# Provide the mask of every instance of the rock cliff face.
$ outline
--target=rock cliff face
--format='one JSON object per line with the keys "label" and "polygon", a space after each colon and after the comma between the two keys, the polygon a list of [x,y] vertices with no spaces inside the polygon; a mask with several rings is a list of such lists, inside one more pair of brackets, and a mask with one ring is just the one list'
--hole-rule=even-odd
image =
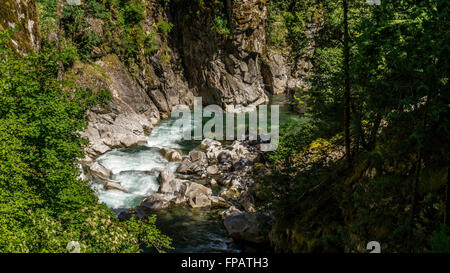
{"label": "rock cliff face", "polygon": [[35,0],[2,0],[0,7],[0,30],[3,31],[9,28],[15,29],[17,31],[14,35],[14,37],[11,41],[13,47],[17,49],[20,53],[25,54],[31,51],[39,51],[40,47],[40,34],[38,25],[37,12],[35,2]]}
{"label": "rock cliff face", "polygon": [[[192,106],[194,96],[202,96],[204,104],[217,104],[226,109],[231,105],[252,106],[268,102],[267,91],[274,93],[282,93],[301,84],[297,79],[294,72],[300,70],[287,63],[287,56],[267,48],[265,34],[267,13],[266,0],[224,0],[222,14],[227,18],[226,33],[220,33],[213,27],[217,25],[217,14],[209,8],[198,8],[186,18],[187,11],[180,8],[190,4],[183,2],[174,2],[163,4],[159,1],[141,1],[146,13],[140,26],[147,37],[152,37],[155,47],[150,49],[146,46],[136,48],[137,54],[131,58],[112,54],[110,40],[119,40],[124,38],[111,33],[111,24],[117,24],[116,14],[109,19],[94,18],[90,15],[83,19],[88,31],[104,38],[101,46],[93,46],[91,57],[94,61],[77,62],[71,67],[65,67],[64,78],[73,81],[79,87],[97,90],[109,90],[113,97],[108,106],[92,108],[88,113],[90,120],[88,128],[83,134],[89,139],[91,145],[87,148],[85,161],[88,166],[93,159],[111,149],[139,145],[145,141],[145,137],[160,120],[168,118],[173,107],[180,104]],[[11,42],[22,53],[39,50],[41,40],[38,26],[35,0],[4,0],[5,4],[0,7],[0,29],[17,26],[19,31]],[[55,41],[60,38],[51,33],[45,33],[46,41]],[[172,22],[175,28],[171,31],[162,31],[161,25],[170,25]],[[307,67],[309,63],[299,65]]]}
{"label": "rock cliff face", "polygon": [[198,89],[198,93],[205,103],[216,103],[225,108],[231,104],[238,104],[247,105],[264,103],[268,101],[264,88],[260,67],[261,59],[265,46],[265,25],[266,11],[265,0],[250,0],[248,1],[226,1],[229,21],[231,21],[230,28],[230,34],[227,38],[219,35],[211,29],[215,18],[209,13],[199,13],[186,19],[184,12],[180,10],[174,11],[178,37],[180,37],[179,46],[182,51],[184,65],[189,82]]}

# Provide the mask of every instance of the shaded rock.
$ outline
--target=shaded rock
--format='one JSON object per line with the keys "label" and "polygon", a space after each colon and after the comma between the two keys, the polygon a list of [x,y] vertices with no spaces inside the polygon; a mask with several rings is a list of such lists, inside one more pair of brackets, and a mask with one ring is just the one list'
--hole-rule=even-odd
{"label": "shaded rock", "polygon": [[209,199],[211,200],[212,206],[219,207],[229,207],[230,205],[226,200],[220,197],[216,196],[211,196]]}
{"label": "shaded rock", "polygon": [[255,243],[265,243],[268,239],[268,232],[270,229],[270,218],[262,213],[253,212],[249,212],[235,213],[234,212],[224,217],[224,225],[228,232],[231,237],[238,240],[247,241]]}
{"label": "shaded rock", "polygon": [[224,219],[233,215],[237,215],[242,213],[242,211],[241,211],[234,206],[230,206],[227,210],[222,211],[220,214],[222,218],[223,219]]}
{"label": "shaded rock", "polygon": [[134,218],[138,220],[144,220],[148,218],[144,211],[141,209],[131,209],[129,210],[120,212],[118,216],[118,219],[122,221],[126,221],[132,219],[130,218]]}
{"label": "shaded rock", "polygon": [[184,158],[180,165],[178,167],[176,171],[177,172],[183,174],[195,174],[203,170],[203,164],[199,163],[199,161],[198,161],[194,163],[189,159],[188,158]]}

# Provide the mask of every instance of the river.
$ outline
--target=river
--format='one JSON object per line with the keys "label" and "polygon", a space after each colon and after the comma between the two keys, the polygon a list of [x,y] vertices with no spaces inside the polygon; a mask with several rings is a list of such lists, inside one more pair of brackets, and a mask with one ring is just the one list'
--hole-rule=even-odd
{"label": "river", "polygon": [[[100,202],[104,203],[117,213],[125,209],[139,205],[144,198],[158,191],[159,185],[157,179],[159,172],[168,167],[174,172],[180,163],[170,162],[159,153],[160,148],[169,148],[180,149],[186,154],[197,147],[200,141],[186,141],[182,139],[181,128],[174,126],[176,120],[171,118],[160,122],[153,130],[146,145],[129,149],[113,150],[104,154],[97,159],[98,162],[112,171],[114,180],[119,181],[128,193],[115,190],[105,190],[102,184],[97,181],[91,181],[91,186],[97,194]],[[253,252],[257,250],[255,246],[234,243],[229,237],[217,210],[193,209],[182,207],[173,207],[168,209],[157,212],[157,224],[159,229],[173,239],[174,252],[188,253],[193,252]],[[280,104],[280,124],[292,119],[301,119],[298,115],[291,112],[285,95],[271,96],[271,104]]]}

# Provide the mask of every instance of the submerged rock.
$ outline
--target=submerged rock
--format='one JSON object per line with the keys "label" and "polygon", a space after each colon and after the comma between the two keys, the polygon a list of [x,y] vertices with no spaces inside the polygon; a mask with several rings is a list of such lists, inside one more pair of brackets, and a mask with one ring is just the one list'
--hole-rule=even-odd
{"label": "submerged rock", "polygon": [[224,216],[224,224],[230,236],[235,239],[245,241],[256,243],[265,243],[268,239],[268,232],[270,229],[270,217],[261,213],[257,212],[242,212],[234,211]]}

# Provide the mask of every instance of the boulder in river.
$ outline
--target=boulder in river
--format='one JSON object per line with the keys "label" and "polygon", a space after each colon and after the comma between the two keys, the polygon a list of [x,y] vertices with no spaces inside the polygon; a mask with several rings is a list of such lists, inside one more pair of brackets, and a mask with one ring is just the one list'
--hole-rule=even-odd
{"label": "boulder in river", "polygon": [[176,179],[168,180],[161,182],[159,190],[159,193],[172,194],[178,193],[178,192],[182,190],[183,184],[187,181]]}
{"label": "boulder in river", "polygon": [[102,180],[106,180],[111,179],[112,175],[112,171],[108,169],[99,163],[98,162],[94,162],[89,168],[91,175],[98,179]]}
{"label": "boulder in river", "polygon": [[177,162],[182,160],[182,156],[180,152],[174,149],[170,149],[162,148],[160,151],[163,156],[170,162]]}
{"label": "boulder in river", "polygon": [[161,184],[167,182],[171,181],[171,180],[175,179],[175,175],[174,174],[169,168],[166,168],[159,174],[158,179],[158,180]]}
{"label": "boulder in river", "polygon": [[166,208],[170,205],[170,203],[175,197],[174,195],[158,193],[151,195],[144,200],[141,204],[142,207],[145,207],[150,209],[155,210]]}
{"label": "boulder in river", "polygon": [[126,193],[128,192],[119,182],[111,181],[107,181],[104,186],[105,189],[110,190],[118,190]]}

